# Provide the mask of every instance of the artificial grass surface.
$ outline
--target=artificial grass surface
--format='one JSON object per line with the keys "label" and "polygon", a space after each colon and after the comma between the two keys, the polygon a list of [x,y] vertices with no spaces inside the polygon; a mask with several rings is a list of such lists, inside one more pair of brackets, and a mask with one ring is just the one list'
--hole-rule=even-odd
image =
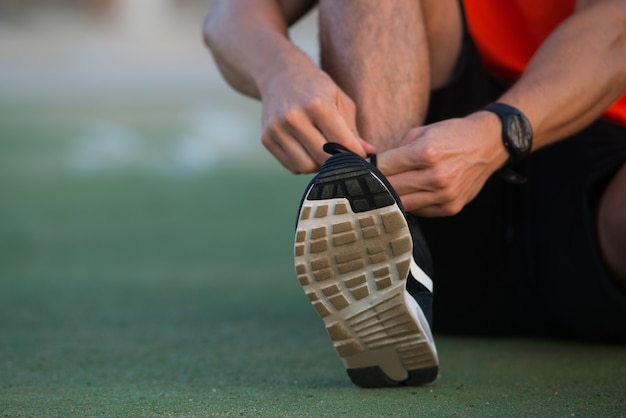
{"label": "artificial grass surface", "polygon": [[[291,254],[295,211],[308,177],[292,177],[274,165],[233,164],[205,172],[179,173],[124,169],[90,173],[69,170],[63,160],[79,121],[73,118],[4,116],[0,123],[0,416],[561,416],[625,416],[626,412],[626,348],[622,347],[539,340],[438,337],[442,373],[435,383],[419,388],[364,390],[352,386],[326,335],[324,328],[294,277]],[[177,123],[157,118],[142,120],[140,128],[152,132],[175,132]]]}

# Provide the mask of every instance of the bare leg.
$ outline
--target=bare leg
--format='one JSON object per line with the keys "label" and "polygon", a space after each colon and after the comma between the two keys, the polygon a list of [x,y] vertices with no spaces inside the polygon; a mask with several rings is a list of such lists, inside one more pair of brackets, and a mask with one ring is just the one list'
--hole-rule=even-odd
{"label": "bare leg", "polygon": [[600,201],[598,213],[598,231],[601,249],[606,263],[609,268],[618,280],[624,289],[626,289],[626,162],[617,172],[607,187]]}
{"label": "bare leg", "polygon": [[423,124],[431,89],[445,84],[452,73],[460,49],[462,32],[459,6],[457,0],[395,0],[391,2],[376,0],[343,1],[339,0],[320,0],[320,37],[322,56],[322,66],[357,104],[357,123],[360,135],[380,152],[391,148],[398,143],[407,130]]}

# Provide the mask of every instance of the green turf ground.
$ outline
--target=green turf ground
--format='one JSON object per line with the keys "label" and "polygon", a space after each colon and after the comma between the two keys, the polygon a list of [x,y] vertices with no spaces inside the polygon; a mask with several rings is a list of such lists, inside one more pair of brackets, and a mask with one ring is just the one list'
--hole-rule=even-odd
{"label": "green turf ground", "polygon": [[[316,315],[294,277],[291,254],[294,218],[301,191],[309,178],[289,176],[273,163],[225,162],[208,171],[188,171],[169,167],[163,152],[181,127],[174,105],[121,109],[113,107],[100,108],[2,105],[0,109],[0,416],[563,416],[626,416],[626,348],[526,339],[498,339],[438,338],[442,372],[436,383],[417,388],[363,390],[351,385]],[[132,126],[151,141],[147,152],[164,170],[154,170],[155,161],[142,161],[89,173],[72,167],[71,156],[87,120],[97,114]]]}

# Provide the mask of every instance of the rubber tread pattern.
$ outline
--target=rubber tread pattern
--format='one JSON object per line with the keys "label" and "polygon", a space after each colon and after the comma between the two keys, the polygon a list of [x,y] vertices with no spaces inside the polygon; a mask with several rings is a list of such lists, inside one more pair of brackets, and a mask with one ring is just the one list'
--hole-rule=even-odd
{"label": "rubber tread pattern", "polygon": [[[339,154],[330,158],[312,182],[302,202],[295,238],[295,266],[299,281],[312,304],[322,319],[338,353],[344,360],[350,377],[355,384],[362,387],[383,387],[407,385],[420,385],[434,380],[437,376],[438,362],[423,332],[408,310],[404,297],[413,246],[411,234],[406,218],[389,190],[369,170],[361,158],[352,154]],[[405,377],[394,379],[384,372],[385,367],[397,368],[400,363]],[[388,356],[394,357],[397,366],[388,365]],[[368,356],[365,365],[358,358],[363,355]]]}
{"label": "rubber tread pattern", "polygon": [[357,213],[364,212],[395,204],[396,200],[383,184],[373,175],[361,158],[353,154],[344,153],[336,155],[327,160],[319,174],[314,180],[313,185],[307,197],[308,200],[321,200],[342,197],[347,198],[353,211]]}

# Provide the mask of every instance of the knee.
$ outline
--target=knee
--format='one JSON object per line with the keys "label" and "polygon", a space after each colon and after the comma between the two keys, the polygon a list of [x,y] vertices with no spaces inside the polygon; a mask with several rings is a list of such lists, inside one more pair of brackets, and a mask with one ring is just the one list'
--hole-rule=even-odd
{"label": "knee", "polygon": [[626,241],[626,162],[616,173],[607,186],[601,198],[598,210],[598,219],[599,227],[604,230],[606,234]]}
{"label": "knee", "polygon": [[598,212],[598,233],[602,251],[609,268],[626,284],[626,163],[618,171],[607,187],[600,201]]}

